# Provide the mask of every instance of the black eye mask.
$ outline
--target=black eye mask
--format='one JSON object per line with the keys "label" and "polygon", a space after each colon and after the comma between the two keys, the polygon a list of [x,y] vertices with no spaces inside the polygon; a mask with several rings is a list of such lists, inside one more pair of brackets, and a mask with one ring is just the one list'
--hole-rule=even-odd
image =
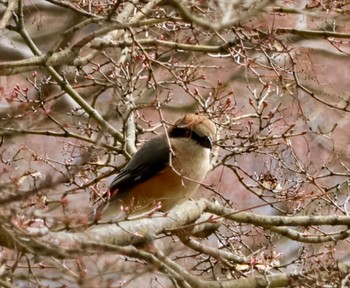
{"label": "black eye mask", "polygon": [[210,149],[212,148],[212,142],[209,136],[200,136],[192,130],[188,128],[174,127],[176,128],[172,129],[169,135],[170,137],[175,138],[190,138],[194,140],[200,145],[203,147]]}

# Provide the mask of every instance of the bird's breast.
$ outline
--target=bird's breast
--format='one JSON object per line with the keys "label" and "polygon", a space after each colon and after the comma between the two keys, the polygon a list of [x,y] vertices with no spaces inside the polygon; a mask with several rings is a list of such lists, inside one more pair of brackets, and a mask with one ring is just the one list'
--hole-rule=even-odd
{"label": "bird's breast", "polygon": [[172,139],[171,143],[172,149],[175,155],[172,156],[172,166],[176,172],[185,178],[191,179],[197,182],[201,182],[204,178],[209,170],[210,166],[210,150],[201,146],[196,143],[191,139],[185,138],[187,139]]}
{"label": "bird's breast", "polygon": [[178,141],[172,141],[171,144],[174,155],[171,155],[170,165],[157,175],[135,187],[135,191],[131,191],[130,196],[134,194],[133,197],[137,198],[139,203],[144,203],[141,205],[146,205],[148,201],[159,200],[162,202],[162,210],[167,211],[177,204],[189,199],[198,189],[201,182],[202,182],[210,168],[210,150],[202,147],[191,142],[191,139],[175,139]]}
{"label": "bird's breast", "polygon": [[191,139],[171,139],[171,148],[175,155],[170,155],[170,165],[154,176],[130,189],[122,199],[115,199],[124,207],[129,207],[130,211],[141,212],[152,210],[158,205],[162,211],[168,211],[176,205],[188,200],[198,189],[201,182],[202,182],[210,168],[210,150],[197,144]]}

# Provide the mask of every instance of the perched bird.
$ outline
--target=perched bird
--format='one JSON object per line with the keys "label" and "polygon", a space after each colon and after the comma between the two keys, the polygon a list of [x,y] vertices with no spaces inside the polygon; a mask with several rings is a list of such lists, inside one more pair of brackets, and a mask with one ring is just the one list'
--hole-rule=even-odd
{"label": "perched bird", "polygon": [[199,187],[210,168],[210,151],[212,147],[212,140],[216,132],[216,128],[213,122],[202,116],[190,114],[182,117],[164,134],[153,138],[143,145],[126,166],[113,180],[106,195],[108,199],[96,210],[95,219],[101,219],[109,221],[132,215],[142,215],[158,210],[167,211],[176,205],[190,198]]}

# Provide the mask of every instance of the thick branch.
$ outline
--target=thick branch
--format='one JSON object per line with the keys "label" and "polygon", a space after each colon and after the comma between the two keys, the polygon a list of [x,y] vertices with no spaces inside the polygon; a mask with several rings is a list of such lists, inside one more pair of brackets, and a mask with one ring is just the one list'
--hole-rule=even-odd
{"label": "thick branch", "polygon": [[301,36],[307,38],[319,38],[317,39],[324,38],[335,38],[350,39],[350,34],[348,33],[334,32],[329,31],[309,30],[304,29],[284,28],[278,28],[275,30],[277,34],[289,34]]}
{"label": "thick branch", "polygon": [[[237,44],[238,40],[236,41],[230,41],[225,43],[221,45],[197,45],[185,44],[171,41],[167,41],[156,39],[141,39],[136,41],[140,44],[145,47],[163,47],[175,50],[191,51],[207,53],[214,53],[227,52],[228,48]],[[112,47],[131,47],[136,43],[132,40],[122,41],[109,40],[111,39],[98,38],[100,39],[94,39],[91,43],[91,48],[98,49]]]}
{"label": "thick branch", "polygon": [[[278,226],[300,226],[323,225],[347,225],[350,221],[350,216],[278,216],[260,215],[248,212],[236,212],[231,209],[225,208],[220,205],[212,203],[204,199],[197,201],[188,201],[176,207],[168,213],[163,215],[129,221],[123,221],[116,224],[109,224],[97,225],[82,232],[49,232],[40,239],[45,242],[54,243],[59,247],[64,244],[73,247],[80,247],[88,242],[93,242],[111,244],[121,246],[140,244],[165,232],[177,231],[183,229],[191,235],[190,227],[195,227],[202,223],[196,220],[199,220],[204,210],[208,210],[222,217],[241,223],[253,224],[253,225],[266,227],[272,230]],[[300,237],[309,237],[302,234],[299,238],[294,240],[300,241]],[[334,240],[331,236],[328,241]],[[40,254],[44,251],[36,251]],[[212,218],[210,221],[216,220]],[[278,233],[282,231],[274,231]],[[197,222],[196,224],[191,224]]]}
{"label": "thick branch", "polygon": [[315,225],[325,225],[334,226],[339,225],[350,226],[350,216],[340,216],[336,215],[326,216],[280,216],[262,215],[249,212],[237,212],[232,209],[226,208],[220,205],[212,203],[208,201],[206,203],[207,208],[206,211],[223,217],[239,223],[253,224],[253,225],[265,227],[282,226],[301,226],[305,227]]}

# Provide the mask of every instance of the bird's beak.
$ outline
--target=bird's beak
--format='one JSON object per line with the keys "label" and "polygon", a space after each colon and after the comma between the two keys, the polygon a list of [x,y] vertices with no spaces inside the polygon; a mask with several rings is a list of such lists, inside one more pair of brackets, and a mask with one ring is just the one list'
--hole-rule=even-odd
{"label": "bird's beak", "polygon": [[203,136],[202,138],[201,136],[200,142],[201,142],[200,144],[204,147],[210,149],[212,148],[212,141],[210,137],[208,136]]}

